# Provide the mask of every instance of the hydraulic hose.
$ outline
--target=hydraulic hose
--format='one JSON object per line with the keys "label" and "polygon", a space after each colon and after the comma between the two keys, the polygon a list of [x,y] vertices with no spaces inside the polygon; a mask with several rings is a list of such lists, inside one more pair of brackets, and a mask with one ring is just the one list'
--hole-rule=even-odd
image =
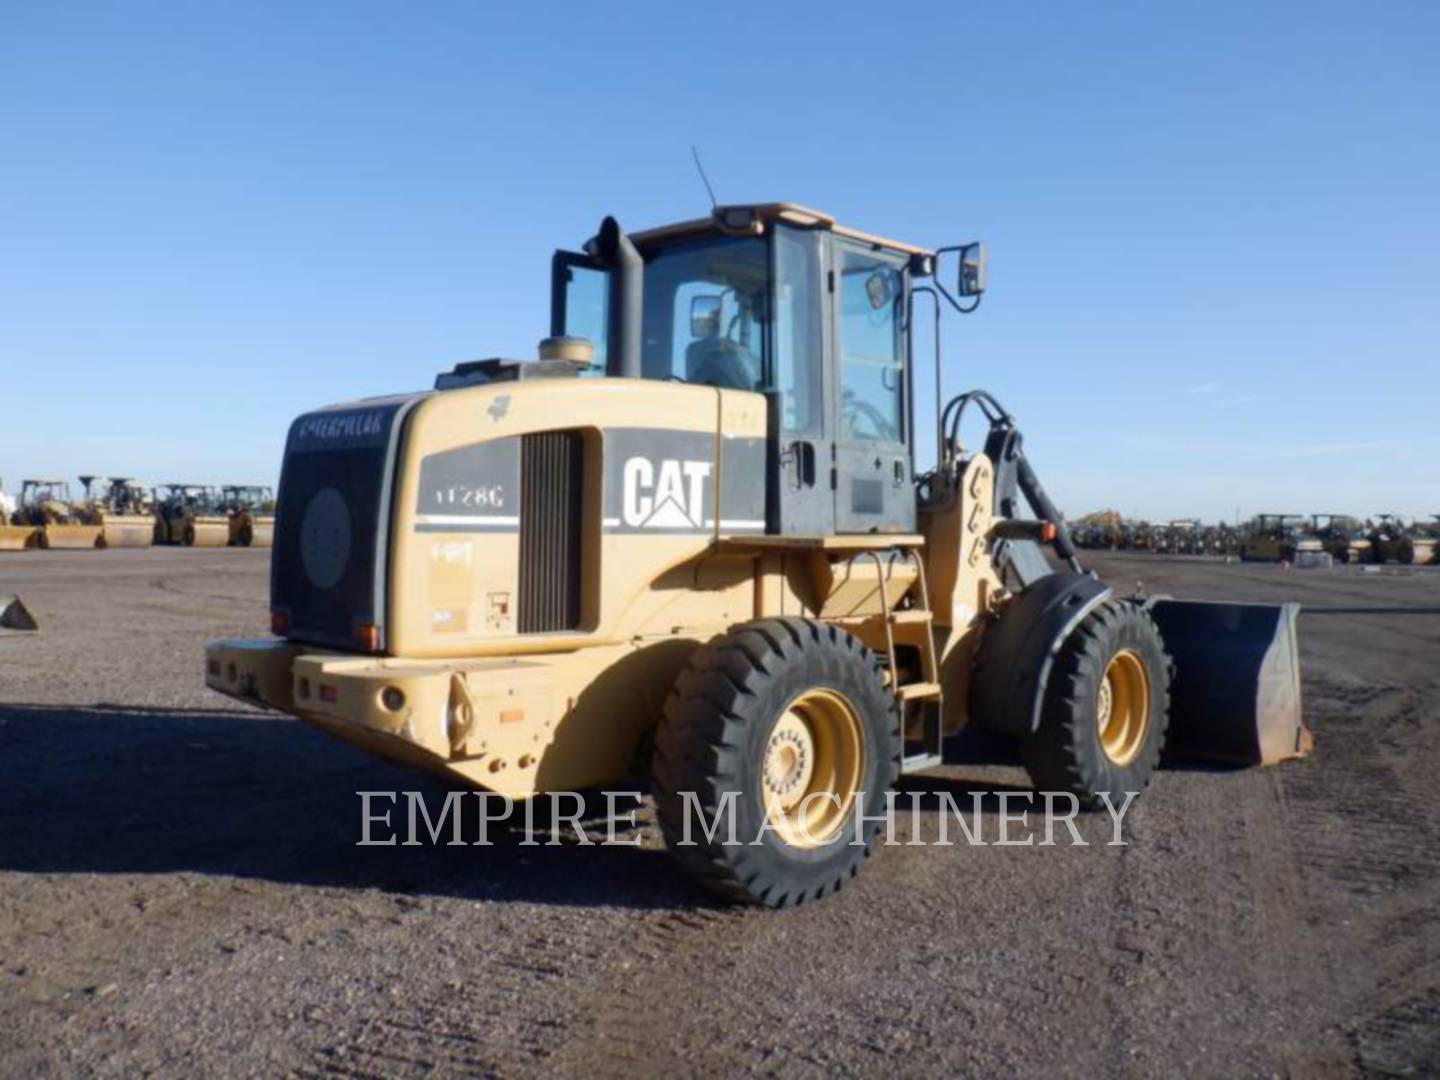
{"label": "hydraulic hose", "polygon": [[[977,389],[958,395],[947,404],[942,414],[941,427],[946,433],[946,448],[958,446],[961,422],[968,406],[975,403],[987,418],[991,429],[984,446],[997,471],[996,494],[1001,503],[1010,502],[1011,485],[1006,476],[1007,472],[1037,518],[1052,524],[1055,528],[1054,549],[1076,573],[1081,572],[1076,549],[1063,516],[1050,499],[1023,450],[1023,439],[1011,414],[988,392]],[[1013,516],[1013,507],[1003,505],[998,508],[1006,516]]]}

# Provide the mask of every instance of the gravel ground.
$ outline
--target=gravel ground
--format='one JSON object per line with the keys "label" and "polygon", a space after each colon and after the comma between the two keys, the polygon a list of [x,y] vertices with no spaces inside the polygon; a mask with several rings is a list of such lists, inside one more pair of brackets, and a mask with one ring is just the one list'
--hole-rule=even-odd
{"label": "gravel ground", "polygon": [[[1302,571],[1194,560],[1096,555],[1092,560],[1113,583],[1194,597],[1300,601],[1305,706],[1319,745],[1312,759],[1265,771],[1166,770],[1126,818],[1128,846],[1112,847],[1105,815],[1081,820],[1090,847],[900,846],[883,849],[852,886],[827,903],[783,913],[712,906],[673,874],[643,813],[640,847],[522,846],[513,833],[492,847],[359,847],[359,790],[441,790],[413,774],[372,760],[294,721],[242,708],[203,689],[199,644],[208,637],[264,633],[267,552],[155,550],[0,555],[0,591],[18,591],[43,623],[40,635],[0,637],[0,1063],[3,1074],[616,1074],[685,1073],[1178,1075],[1436,1073],[1440,1066],[1440,820],[1437,805],[1440,571]],[[962,740],[945,770],[905,782],[914,792],[1029,791],[1027,778],[1003,746]],[[897,839],[936,838],[936,800],[927,796]],[[985,836],[995,839],[997,798],[986,796]]]}

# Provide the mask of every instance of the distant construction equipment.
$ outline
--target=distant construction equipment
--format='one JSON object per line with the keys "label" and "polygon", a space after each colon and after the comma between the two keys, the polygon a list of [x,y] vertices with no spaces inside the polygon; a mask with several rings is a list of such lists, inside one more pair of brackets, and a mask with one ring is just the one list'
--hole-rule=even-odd
{"label": "distant construction equipment", "polygon": [[1126,519],[1112,509],[1077,518],[1070,528],[1077,546],[1094,550],[1131,551],[1173,555],[1203,555],[1237,557],[1246,561],[1295,561],[1305,556],[1327,553],[1338,563],[1379,564],[1390,562],[1412,565],[1440,564],[1440,515],[1433,515],[1430,522],[1403,522],[1398,515],[1387,513],[1365,520],[1341,513],[1261,513],[1240,526],[1223,523],[1207,525],[1193,519],[1178,519],[1162,524]]}
{"label": "distant construction equipment", "polygon": [[228,485],[223,488],[222,504],[229,516],[229,544],[241,546],[268,547],[272,546],[276,505],[273,490],[267,486],[247,485]]}
{"label": "distant construction equipment", "polygon": [[161,544],[207,547],[224,547],[230,543],[229,517],[221,505],[219,492],[215,487],[189,483],[171,483],[160,486],[155,514],[155,541]]}
{"label": "distant construction equipment", "polygon": [[101,529],[85,522],[83,504],[73,503],[68,481],[52,479],[27,479],[22,482],[18,508],[12,516],[11,527],[22,530],[30,529],[31,533],[9,534],[6,547],[27,547],[35,545],[46,549],[95,548]]}
{"label": "distant construction equipment", "polygon": [[68,481],[57,479],[27,479],[22,482],[18,501],[0,492],[0,550],[148,547],[158,544],[210,547],[239,546],[269,547],[273,536],[275,503],[271,487],[260,485],[233,484],[222,487],[188,483],[162,484],[156,492],[128,477],[102,477],[92,474],[79,476],[84,493],[81,500],[73,501]]}
{"label": "distant construction equipment", "polygon": [[103,548],[116,547],[150,547],[154,536],[154,519],[150,496],[146,489],[128,478],[112,477],[105,481],[106,487],[92,496],[92,486],[98,478],[93,476],[80,476],[86,492],[85,508],[81,515],[87,522],[101,528],[96,545]]}

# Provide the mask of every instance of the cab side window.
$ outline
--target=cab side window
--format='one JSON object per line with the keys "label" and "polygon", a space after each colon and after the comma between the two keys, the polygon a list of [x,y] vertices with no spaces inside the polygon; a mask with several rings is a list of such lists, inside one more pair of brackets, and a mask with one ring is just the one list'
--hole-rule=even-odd
{"label": "cab side window", "polygon": [[839,435],[841,439],[896,443],[903,441],[903,348],[901,334],[902,277],[899,269],[891,263],[861,253],[846,251],[842,253],[839,289],[840,312],[839,325],[840,380]]}
{"label": "cab side window", "polygon": [[606,369],[609,302],[609,275],[607,271],[574,261],[556,271],[564,275],[562,322],[559,327],[566,335],[584,338],[594,346],[592,365],[582,373],[588,375],[603,375]]}
{"label": "cab side window", "polygon": [[794,434],[819,435],[823,429],[822,302],[819,248],[816,236],[780,225],[774,232],[776,309],[774,315],[775,367],[773,388],[779,392],[782,430]]}

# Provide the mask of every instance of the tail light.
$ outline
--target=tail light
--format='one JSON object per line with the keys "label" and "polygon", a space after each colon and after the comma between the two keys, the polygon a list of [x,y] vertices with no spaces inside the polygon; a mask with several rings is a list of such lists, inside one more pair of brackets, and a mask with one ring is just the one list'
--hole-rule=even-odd
{"label": "tail light", "polygon": [[355,646],[359,651],[371,653],[379,652],[379,633],[377,627],[372,624],[363,623],[357,624],[353,632],[353,641]]}

